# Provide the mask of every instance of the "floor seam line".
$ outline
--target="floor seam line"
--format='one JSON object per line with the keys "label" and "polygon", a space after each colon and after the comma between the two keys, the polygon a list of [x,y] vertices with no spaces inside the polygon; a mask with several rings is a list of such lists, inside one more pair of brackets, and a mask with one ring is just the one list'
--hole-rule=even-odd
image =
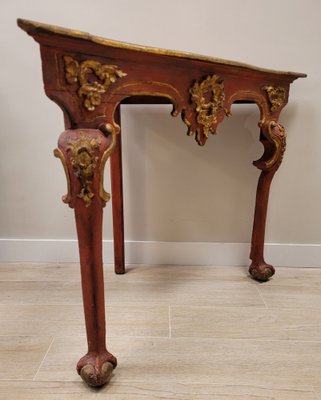
{"label": "floor seam line", "polygon": [[33,381],[35,381],[38,374],[50,350],[55,339],[55,338],[54,336],[43,358],[32,380]]}
{"label": "floor seam line", "polygon": [[268,309],[268,307],[259,289],[257,285],[255,285],[257,291],[266,309]]}

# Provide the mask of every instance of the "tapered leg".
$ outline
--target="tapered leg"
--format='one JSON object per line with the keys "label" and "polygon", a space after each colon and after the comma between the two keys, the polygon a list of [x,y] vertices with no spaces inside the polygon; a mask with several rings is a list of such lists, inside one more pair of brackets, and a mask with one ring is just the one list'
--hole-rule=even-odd
{"label": "tapered leg", "polygon": [[[100,386],[106,383],[117,364],[116,358],[107,351],[106,343],[104,288],[102,252],[102,227],[103,207],[110,197],[104,190],[102,185],[103,179],[103,169],[106,161],[113,149],[115,141],[115,135],[105,135],[99,130],[82,129],[65,131],[60,137],[59,146],[54,153],[63,161],[68,183],[68,194],[62,199],[75,210],[75,215],[77,230],[80,258],[82,289],[88,348],[87,354],[79,360],[76,369],[86,383],[92,386]],[[111,124],[108,129],[112,131]]]}
{"label": "tapered leg", "polygon": [[274,175],[281,163],[285,149],[286,143],[286,134],[284,128],[272,120],[261,127],[261,140],[265,148],[262,158],[254,163],[256,166],[262,170],[258,183],[257,189],[255,211],[252,237],[251,252],[250,257],[252,261],[249,272],[253,278],[259,281],[266,281],[276,272],[272,265],[266,263],[264,259],[264,247],[265,229],[270,186]]}
{"label": "tapered leg", "polygon": [[[111,178],[112,206],[113,219],[114,253],[114,266],[116,275],[125,273],[125,261],[124,238],[124,228],[123,205],[123,194],[122,171],[122,156],[121,135],[120,132],[117,136],[116,146],[111,156],[110,162]],[[115,113],[115,120],[120,127],[120,105]]]}

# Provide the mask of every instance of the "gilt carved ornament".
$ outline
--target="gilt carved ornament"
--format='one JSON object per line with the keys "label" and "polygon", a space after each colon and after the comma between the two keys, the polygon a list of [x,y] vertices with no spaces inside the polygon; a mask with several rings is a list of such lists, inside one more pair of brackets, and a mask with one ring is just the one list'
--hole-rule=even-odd
{"label": "gilt carved ornament", "polygon": [[82,199],[87,207],[91,204],[91,201],[94,196],[91,188],[91,184],[95,169],[99,158],[96,153],[99,148],[101,144],[100,140],[97,138],[89,138],[82,134],[78,139],[70,140],[67,147],[67,152],[70,151],[71,153],[71,164],[73,168],[74,172],[80,183],[81,187],[80,193],[77,194],[78,197]]}
{"label": "gilt carved ornament", "polygon": [[286,92],[285,88],[281,87],[268,86],[264,86],[262,89],[267,92],[268,97],[271,107],[271,111],[273,112],[278,111],[285,102]]}
{"label": "gilt carved ornament", "polygon": [[[69,56],[64,56],[65,70],[65,79],[70,84],[78,83],[80,87],[77,92],[79,97],[84,97],[84,107],[89,111],[93,111],[97,106],[101,104],[102,96],[107,90],[109,86],[119,78],[124,78],[127,74],[114,65],[102,64],[100,62],[92,60],[87,60],[80,62]],[[88,78],[92,74],[97,80],[92,81]]]}
{"label": "gilt carved ornament", "polygon": [[213,127],[217,122],[219,112],[224,109],[225,94],[224,93],[224,84],[221,78],[217,74],[210,76],[208,76],[200,82],[195,82],[193,86],[190,90],[191,98],[194,104],[197,115],[197,120],[198,124],[203,125],[203,132],[207,139],[210,133],[215,133]]}

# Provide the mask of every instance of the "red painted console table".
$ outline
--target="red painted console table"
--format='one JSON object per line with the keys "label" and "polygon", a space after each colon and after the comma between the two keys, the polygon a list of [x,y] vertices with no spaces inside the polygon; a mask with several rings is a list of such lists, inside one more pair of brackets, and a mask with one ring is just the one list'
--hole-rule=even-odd
{"label": "red painted console table", "polygon": [[104,163],[110,158],[115,260],[115,273],[125,273],[124,250],[121,145],[120,126],[120,103],[173,103],[172,116],[180,115],[188,128],[188,135],[194,135],[198,145],[204,145],[210,134],[214,134],[219,123],[230,114],[231,105],[235,102],[255,102],[260,110],[260,140],[264,147],[264,155],[253,164],[262,171],[258,183],[250,257],[252,261],[249,271],[252,277],[264,282],[274,274],[274,268],[265,262],[263,254],[266,217],[270,184],[274,175],[281,163],[286,145],[286,132],[278,122],[279,114],[288,101],[289,87],[292,82],[306,74],[268,70],[244,64],[186,53],[150,48],[113,41],[80,32],[19,19],[17,24],[40,44],[44,85],[47,96],[59,105],[63,112],[66,130],[61,134],[55,154],[62,161],[68,184],[68,193],[62,198],[75,212],[79,246],[83,296],[88,345],[88,353],[78,361],[77,369],[84,381],[93,386],[99,386],[106,383],[118,360],[106,350],[104,292],[102,262],[102,210],[110,196],[103,188]]}

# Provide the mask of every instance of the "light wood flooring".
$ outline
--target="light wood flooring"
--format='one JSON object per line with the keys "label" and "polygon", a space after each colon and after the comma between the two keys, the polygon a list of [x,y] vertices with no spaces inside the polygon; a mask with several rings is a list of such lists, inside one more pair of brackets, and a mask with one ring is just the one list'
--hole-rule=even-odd
{"label": "light wood flooring", "polygon": [[101,389],[91,389],[84,385],[74,369],[77,361],[87,351],[82,306],[79,267],[74,264],[20,264],[0,264],[0,400],[80,400],[84,399],[133,400],[157,400],[161,399],[192,400],[321,400],[321,269],[278,268],[275,277],[269,282],[261,284],[249,279],[246,268],[236,267],[130,266],[126,275],[118,276],[113,273],[111,265],[105,267],[106,302],[108,341],[108,349],[119,359],[110,384]]}

